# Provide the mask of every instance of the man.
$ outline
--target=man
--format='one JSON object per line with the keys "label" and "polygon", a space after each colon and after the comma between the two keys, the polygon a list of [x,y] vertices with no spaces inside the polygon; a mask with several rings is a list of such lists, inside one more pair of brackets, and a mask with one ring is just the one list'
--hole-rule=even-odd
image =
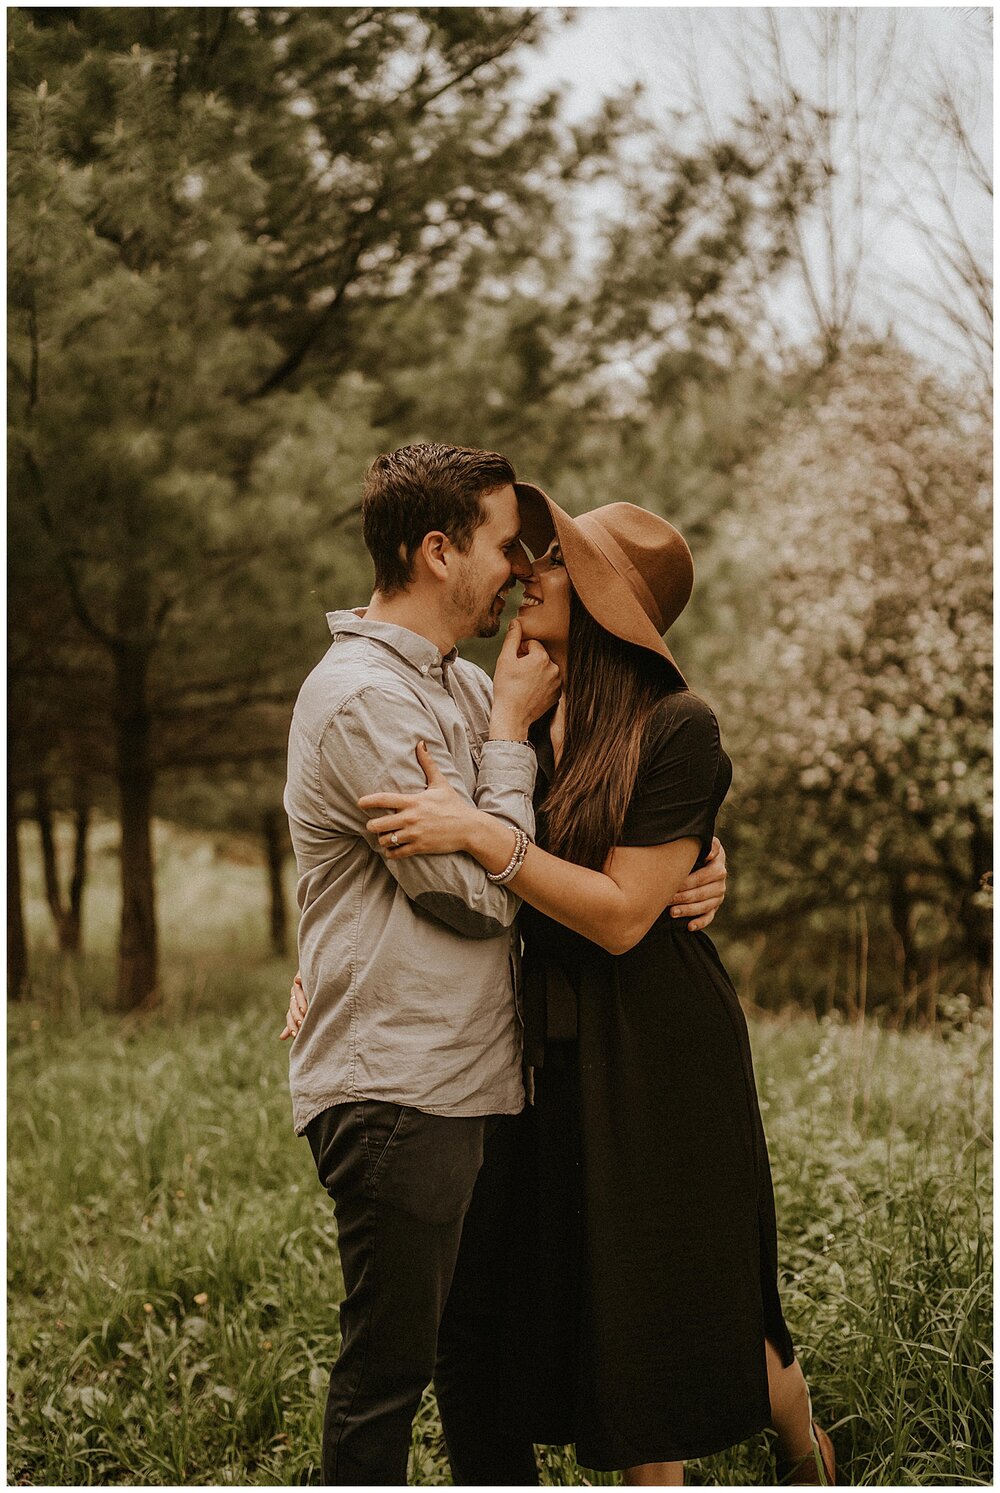
{"label": "man", "polygon": [[434,1375],[455,1482],[536,1483],[533,1450],[507,1432],[488,1342],[502,1304],[497,1287],[506,1213],[504,1202],[514,1116],[522,1109],[521,1034],[514,992],[516,898],[464,854],[385,860],[356,800],[367,792],[421,790],[425,782],[413,748],[422,739],[456,790],[532,836],[535,763],[527,728],[558,699],[559,673],[538,643],[518,651],[518,628],[511,628],[496,667],[504,676],[505,712],[494,711],[489,677],[455,654],[460,637],[495,635],[509,589],[531,569],[520,545],[514,468],[495,452],[422,444],[377,457],[365,478],[362,530],[375,567],[375,590],[368,609],[330,614],[333,645],[302,687],[291,726],[286,804],[299,873],[300,965],[310,1004],[291,1048],[290,1074],[295,1130],[308,1138],[321,1179],[335,1202],[344,1286],[341,1353],[332,1370],[324,1421],[323,1477],[329,1485],[405,1483],[411,1423],[424,1388]]}

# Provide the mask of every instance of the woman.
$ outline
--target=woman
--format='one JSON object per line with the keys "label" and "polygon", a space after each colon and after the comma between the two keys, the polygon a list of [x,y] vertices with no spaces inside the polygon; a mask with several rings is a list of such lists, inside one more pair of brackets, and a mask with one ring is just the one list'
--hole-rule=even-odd
{"label": "woman", "polygon": [[[531,1330],[512,1334],[530,1347],[516,1367],[533,1441],[575,1444],[582,1465],[623,1471],[628,1484],[680,1484],[685,1459],[717,1452],[773,1423],[778,1433],[780,1479],[803,1484],[835,1480],[833,1445],[811,1419],[808,1391],[780,1310],[773,1194],[745,1021],[733,987],[709,938],[669,916],[669,902],[686,875],[710,854],[716,813],[733,775],[711,709],[690,692],[662,636],[687,604],[694,574],[688,546],[670,523],[632,504],[616,503],[573,520],[536,488],[519,484],[523,539],[538,555],[515,626],[544,645],[560,668],[564,688],[558,707],[532,729],[539,761],[536,846],[453,793],[422,745],[418,750],[429,788],[419,795],[379,794],[360,800],[387,858],[465,850],[524,899],[526,1045],[535,1076],[534,1104],[525,1113],[521,1186],[523,1250],[511,1296]],[[304,1003],[293,990],[288,1023],[296,1030]]]}

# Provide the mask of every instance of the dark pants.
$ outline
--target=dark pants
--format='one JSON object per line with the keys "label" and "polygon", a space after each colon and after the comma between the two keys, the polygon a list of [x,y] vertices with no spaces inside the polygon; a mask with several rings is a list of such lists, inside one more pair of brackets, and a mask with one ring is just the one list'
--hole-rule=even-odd
{"label": "dark pants", "polygon": [[321,1180],[335,1202],[345,1294],[340,1310],[342,1347],[331,1374],[323,1434],[323,1482],[328,1485],[405,1484],[412,1421],[425,1386],[434,1378],[455,1484],[536,1484],[537,1474],[531,1442],[512,1432],[506,1407],[502,1339],[509,1189],[517,1122],[509,1117],[440,1117],[390,1103],[367,1100],[335,1106],[316,1117],[306,1131]]}

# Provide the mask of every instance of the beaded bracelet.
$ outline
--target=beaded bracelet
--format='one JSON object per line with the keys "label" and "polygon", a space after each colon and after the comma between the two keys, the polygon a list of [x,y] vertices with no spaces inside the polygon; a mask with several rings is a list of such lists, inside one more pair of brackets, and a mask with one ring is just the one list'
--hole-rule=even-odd
{"label": "beaded bracelet", "polygon": [[526,857],[529,841],[527,834],[518,827],[515,831],[515,846],[510,860],[505,868],[497,874],[486,872],[488,880],[497,885],[507,884],[520,870]]}

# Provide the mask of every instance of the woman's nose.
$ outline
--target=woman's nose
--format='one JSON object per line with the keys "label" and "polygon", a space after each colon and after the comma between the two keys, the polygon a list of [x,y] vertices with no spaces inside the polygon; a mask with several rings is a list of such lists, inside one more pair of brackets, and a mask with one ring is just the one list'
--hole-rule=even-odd
{"label": "woman's nose", "polygon": [[510,561],[511,570],[520,582],[530,578],[533,573],[532,563],[522,545],[518,543],[515,549],[511,554]]}

